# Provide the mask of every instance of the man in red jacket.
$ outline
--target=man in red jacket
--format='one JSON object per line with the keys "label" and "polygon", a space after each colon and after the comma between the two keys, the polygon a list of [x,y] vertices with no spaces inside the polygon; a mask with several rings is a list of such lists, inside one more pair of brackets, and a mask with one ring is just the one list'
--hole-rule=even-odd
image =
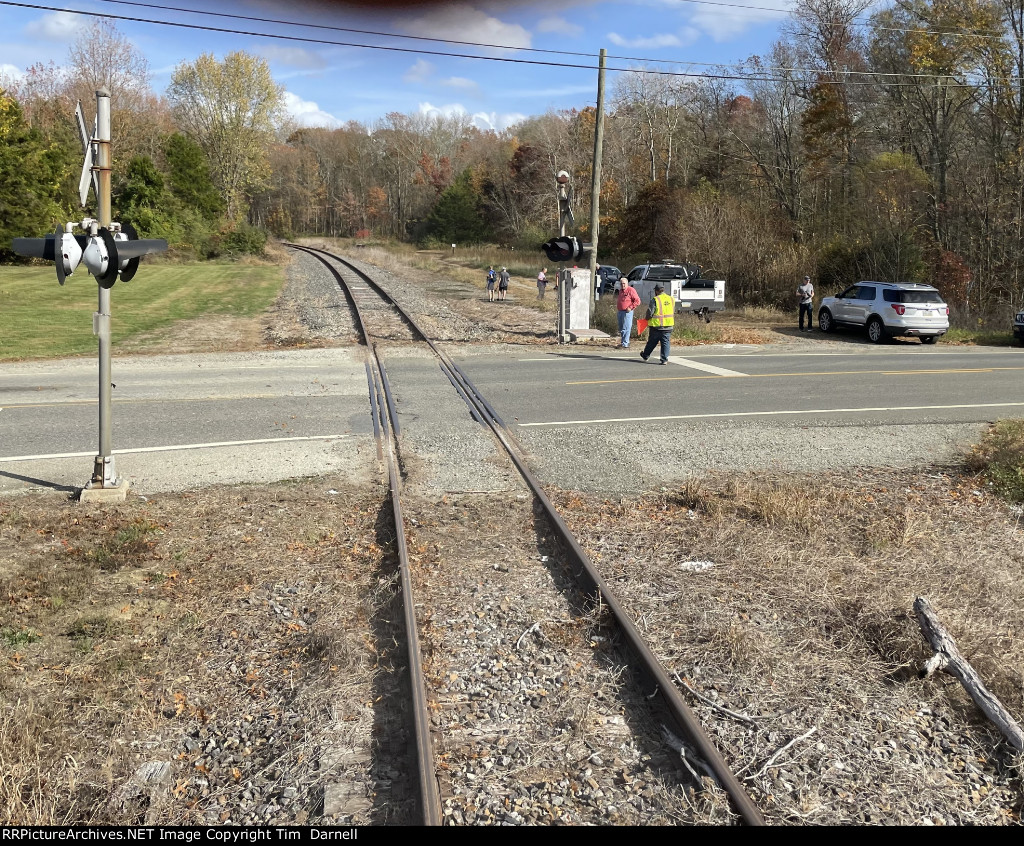
{"label": "man in red jacket", "polygon": [[623,276],[620,280],[619,290],[617,296],[617,311],[618,327],[620,335],[620,342],[616,345],[616,349],[625,349],[629,347],[633,318],[633,311],[642,303],[635,289],[629,283],[627,278]]}

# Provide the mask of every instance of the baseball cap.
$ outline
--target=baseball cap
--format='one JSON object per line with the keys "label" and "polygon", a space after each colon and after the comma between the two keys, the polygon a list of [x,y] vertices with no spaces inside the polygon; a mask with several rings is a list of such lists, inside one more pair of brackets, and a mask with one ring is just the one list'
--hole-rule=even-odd
{"label": "baseball cap", "polygon": [[664,291],[664,287],[660,284],[656,284],[654,287],[654,291]]}

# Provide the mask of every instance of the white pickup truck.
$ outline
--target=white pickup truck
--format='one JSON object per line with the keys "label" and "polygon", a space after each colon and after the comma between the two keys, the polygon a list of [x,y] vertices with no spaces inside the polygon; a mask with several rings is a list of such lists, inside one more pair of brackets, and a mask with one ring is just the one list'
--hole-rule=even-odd
{"label": "white pickup truck", "polygon": [[669,260],[636,266],[626,275],[645,305],[653,298],[654,285],[660,284],[676,303],[676,313],[689,312],[704,317],[705,322],[711,322],[712,313],[725,310],[725,281],[702,278],[701,267],[691,264],[683,264]]}

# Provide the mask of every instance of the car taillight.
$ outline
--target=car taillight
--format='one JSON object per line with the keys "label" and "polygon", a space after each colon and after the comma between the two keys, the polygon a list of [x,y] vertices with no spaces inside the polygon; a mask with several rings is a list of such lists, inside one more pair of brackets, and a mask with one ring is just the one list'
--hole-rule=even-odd
{"label": "car taillight", "polygon": [[948,318],[949,312],[949,310],[948,305],[945,309],[945,314]]}
{"label": "car taillight", "polygon": [[895,310],[898,315],[902,316],[905,312],[905,306],[901,304],[897,304],[893,303],[895,304],[891,304],[891,308]]}

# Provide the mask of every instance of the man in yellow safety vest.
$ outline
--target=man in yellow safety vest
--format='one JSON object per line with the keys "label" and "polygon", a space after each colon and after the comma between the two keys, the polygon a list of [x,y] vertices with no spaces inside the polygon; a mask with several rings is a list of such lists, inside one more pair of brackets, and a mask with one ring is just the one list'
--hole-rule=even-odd
{"label": "man in yellow safety vest", "polygon": [[654,293],[647,310],[647,314],[649,337],[641,356],[642,360],[647,361],[654,348],[660,344],[660,365],[667,365],[670,352],[670,341],[674,324],[674,301],[671,296],[664,293],[663,285],[657,284],[654,288]]}

